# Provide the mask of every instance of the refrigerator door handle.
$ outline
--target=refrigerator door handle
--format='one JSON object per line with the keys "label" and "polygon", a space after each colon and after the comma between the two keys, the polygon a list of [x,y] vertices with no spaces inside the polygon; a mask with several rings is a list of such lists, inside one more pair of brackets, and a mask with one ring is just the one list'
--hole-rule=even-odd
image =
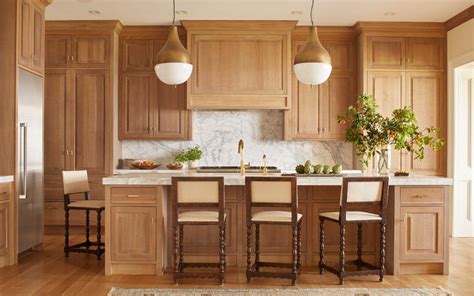
{"label": "refrigerator door handle", "polygon": [[19,199],[26,199],[27,197],[27,141],[27,123],[20,123],[20,179],[20,186]]}

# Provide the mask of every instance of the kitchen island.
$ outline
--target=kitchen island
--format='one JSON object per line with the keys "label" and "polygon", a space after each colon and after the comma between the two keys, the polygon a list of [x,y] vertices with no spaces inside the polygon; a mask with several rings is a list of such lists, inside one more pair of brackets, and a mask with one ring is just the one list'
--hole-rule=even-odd
{"label": "kitchen island", "polygon": [[[106,195],[106,250],[105,267],[106,275],[117,274],[161,274],[171,268],[172,257],[171,200],[170,188],[172,176],[224,176],[227,223],[226,249],[227,265],[243,267],[246,263],[246,245],[244,178],[237,174],[179,172],[175,173],[132,173],[112,176],[103,179]],[[386,268],[388,274],[432,273],[448,274],[448,190],[453,181],[449,178],[426,176],[390,177],[389,204],[389,220],[387,226]],[[319,260],[319,212],[339,211],[339,200],[342,177],[297,177],[299,212],[303,214],[302,257],[303,265],[311,269],[317,268]],[[193,262],[218,260],[218,228],[211,226],[188,226],[195,229],[185,232],[185,260]],[[261,231],[260,246],[262,260],[290,261],[291,238],[289,226],[263,225],[266,229]],[[378,226],[368,225],[363,228],[363,257],[370,262],[378,262],[379,247]],[[335,264],[339,261],[339,232],[335,223],[327,223],[325,243],[326,261]],[[346,255],[348,259],[356,258],[357,242],[357,225],[349,225],[346,230]],[[352,210],[375,212],[375,206],[353,205]]]}

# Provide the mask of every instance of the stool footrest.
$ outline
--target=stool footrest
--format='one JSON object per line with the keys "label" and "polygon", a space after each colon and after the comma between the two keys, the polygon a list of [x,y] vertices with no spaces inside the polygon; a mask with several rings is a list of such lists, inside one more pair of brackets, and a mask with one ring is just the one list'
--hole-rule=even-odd
{"label": "stool footrest", "polygon": [[247,271],[247,277],[262,277],[281,278],[291,279],[294,277],[293,273],[289,272],[273,272],[251,271]]}
{"label": "stool footrest", "polygon": [[292,264],[290,263],[271,262],[266,262],[258,261],[253,266],[253,268],[258,267],[267,267],[284,268],[292,268]]}
{"label": "stool footrest", "polygon": [[218,272],[193,273],[189,272],[181,272],[177,273],[174,273],[174,277],[177,279],[184,278],[219,278],[221,274]]}
{"label": "stool footrest", "polygon": [[180,265],[184,268],[211,268],[213,267],[218,268],[220,267],[219,263],[207,263],[201,262],[203,263],[183,263]]}

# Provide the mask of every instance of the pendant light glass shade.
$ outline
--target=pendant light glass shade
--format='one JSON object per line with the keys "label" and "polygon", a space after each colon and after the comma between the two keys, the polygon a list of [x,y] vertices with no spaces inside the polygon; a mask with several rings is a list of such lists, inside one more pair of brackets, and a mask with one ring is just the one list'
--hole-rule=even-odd
{"label": "pendant light glass shade", "polygon": [[180,84],[186,82],[189,78],[193,70],[193,66],[191,63],[191,57],[189,53],[180,42],[177,27],[173,25],[170,29],[167,41],[158,54],[158,62],[154,68],[156,74],[161,81],[167,84],[174,85]]}

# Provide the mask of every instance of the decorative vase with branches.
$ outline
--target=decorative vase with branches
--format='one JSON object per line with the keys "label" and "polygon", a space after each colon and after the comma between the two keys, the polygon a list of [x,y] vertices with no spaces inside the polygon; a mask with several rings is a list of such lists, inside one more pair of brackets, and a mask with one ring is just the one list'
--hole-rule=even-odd
{"label": "decorative vase with branches", "polygon": [[345,141],[353,144],[364,168],[367,168],[370,160],[375,156],[377,152],[388,147],[393,146],[395,150],[405,150],[414,154],[416,159],[423,159],[425,154],[425,147],[430,147],[435,150],[441,149],[445,142],[437,136],[439,129],[435,127],[420,128],[412,108],[408,106],[394,110],[390,117],[385,117],[378,113],[376,100],[371,95],[361,95],[357,97],[357,102],[356,106],[350,106],[344,114],[338,116],[338,122],[341,124],[348,124],[345,136]]}

